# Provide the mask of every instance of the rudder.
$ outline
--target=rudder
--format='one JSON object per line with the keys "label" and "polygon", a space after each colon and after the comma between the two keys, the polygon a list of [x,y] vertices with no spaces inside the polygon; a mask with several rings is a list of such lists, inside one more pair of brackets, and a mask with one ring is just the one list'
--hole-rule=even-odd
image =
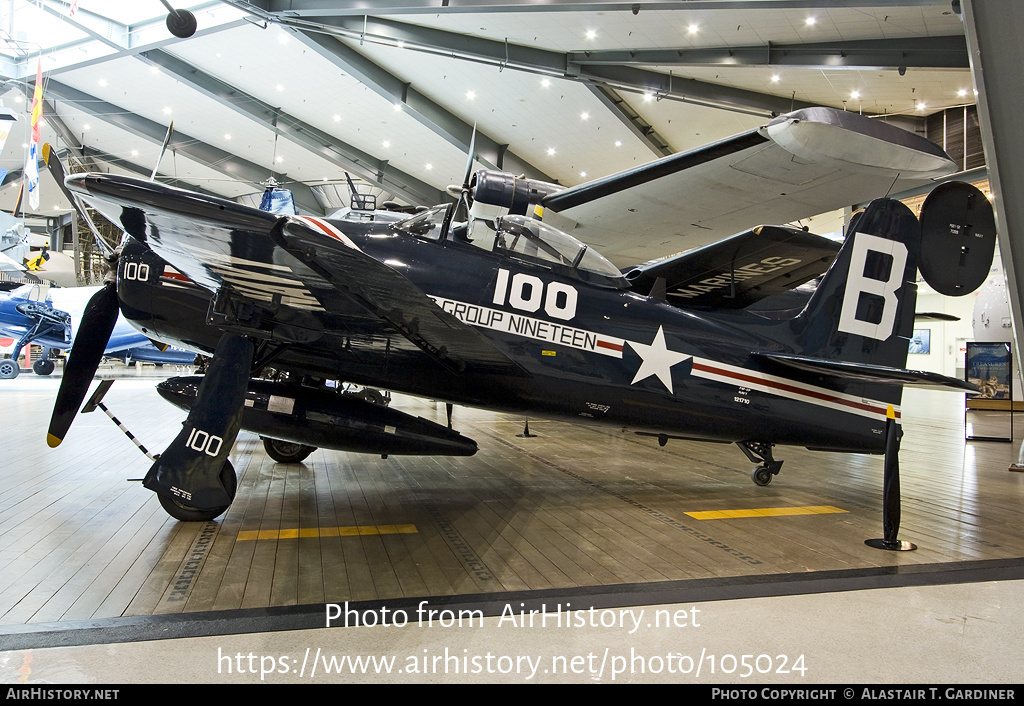
{"label": "rudder", "polygon": [[898,201],[878,198],[851,222],[846,240],[838,256],[802,312],[792,320],[798,349],[802,355],[824,359],[904,369],[907,360],[909,340],[913,331],[917,289],[916,282],[921,243],[921,229],[917,218],[909,208]]}

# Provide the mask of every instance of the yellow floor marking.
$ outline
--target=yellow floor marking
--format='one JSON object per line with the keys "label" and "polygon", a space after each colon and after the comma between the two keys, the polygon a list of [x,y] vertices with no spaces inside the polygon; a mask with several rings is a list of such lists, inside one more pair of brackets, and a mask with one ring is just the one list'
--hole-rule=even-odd
{"label": "yellow floor marking", "polygon": [[403,525],[387,525],[353,526],[296,529],[260,530],[240,531],[236,541],[245,541],[275,539],[283,539],[372,535],[419,533],[415,525],[405,524]]}
{"label": "yellow floor marking", "polygon": [[687,512],[686,515],[698,520],[727,519],[757,517],[771,517],[816,514],[845,513],[849,511],[832,506],[804,506],[800,507],[787,507],[729,510],[693,512]]}

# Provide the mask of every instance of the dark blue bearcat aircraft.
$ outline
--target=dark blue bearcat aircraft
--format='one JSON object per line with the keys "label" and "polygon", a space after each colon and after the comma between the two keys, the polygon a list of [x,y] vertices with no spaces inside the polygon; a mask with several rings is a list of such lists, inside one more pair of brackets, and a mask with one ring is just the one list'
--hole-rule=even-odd
{"label": "dark blue bearcat aircraft", "polygon": [[[876,197],[892,184],[918,185],[954,169],[945,153],[916,135],[842,111],[812,109],[780,117],[758,130],[570,190],[490,170],[468,175],[457,203],[437,206],[404,219],[383,211],[353,211],[338,219],[277,215],[151,182],[103,174],[74,175],[66,181],[69,189],[124,230],[115,279],[92,300],[62,382],[49,432],[50,445],[61,443],[84,397],[118,309],[148,336],[213,356],[205,376],[167,380],[160,392],[191,411],[180,434],[152,466],[144,481],[176,519],[195,520],[216,517],[233,501],[236,477],[227,457],[240,427],[272,438],[268,450],[280,460],[302,459],[314,446],[386,454],[473,454],[476,443],[449,428],[328,390],[321,381],[336,380],[506,412],[615,425],[653,436],[736,443],[756,465],[752,478],[764,486],[780,470],[772,445],[791,444],[817,449],[882,453],[889,406],[898,419],[902,385],[966,387],[961,381],[905,369],[915,307],[917,271],[942,294],[966,294],[987,277],[995,240],[992,210],[981,192],[953,181],[932,191],[919,218],[899,201],[877,199],[851,221],[843,247],[795,227],[749,226],[760,212],[784,221]],[[620,262],[632,251],[649,255],[659,245],[675,252],[693,244],[692,233],[710,234],[714,243],[620,270],[591,245],[607,245]],[[825,273],[800,309],[780,312],[771,299]],[[287,374],[284,382],[250,379],[266,366]]]}

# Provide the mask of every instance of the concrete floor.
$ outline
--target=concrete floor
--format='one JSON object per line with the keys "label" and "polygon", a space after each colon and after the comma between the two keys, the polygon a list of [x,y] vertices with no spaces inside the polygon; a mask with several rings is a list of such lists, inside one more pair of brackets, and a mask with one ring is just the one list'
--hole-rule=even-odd
{"label": "concrete floor", "polygon": [[[908,391],[904,405],[902,538],[920,545],[913,553],[882,552],[864,546],[863,540],[880,534],[881,458],[784,450],[787,466],[768,489],[752,485],[745,460],[734,447],[672,442],[664,449],[621,432],[530,420],[536,439],[515,439],[521,421],[472,410],[456,410],[456,427],[482,444],[478,456],[450,463],[409,457],[396,462],[320,450],[303,466],[278,467],[267,460],[256,438],[241,438],[232,457],[241,478],[235,505],[214,523],[188,526],[166,517],[150,493],[124,479],[145,473],[145,460],[107,419],[92,414],[56,453],[32,441],[45,424],[56,381],[25,376],[4,383],[9,422],[8,479],[0,497],[0,673],[8,684],[72,683],[563,682],[661,682],[703,684],[928,683],[932,684],[1020,682],[1024,548],[1018,524],[1024,493],[1024,474],[1006,471],[1020,453],[1016,443],[964,442],[962,396]],[[107,401],[150,447],[160,449],[182,418],[154,398],[149,371],[121,377]],[[367,523],[368,517],[379,526],[408,520],[418,528],[415,535],[287,540],[282,528]],[[833,506],[828,513],[701,522],[686,514],[693,510]],[[405,610],[405,626],[325,627],[327,603],[346,603],[370,623]],[[191,554],[206,541],[211,548],[175,604],[173,598]],[[397,399],[395,405],[423,416],[444,415],[432,402]],[[245,531],[278,531],[274,542],[242,542]],[[448,624],[448,617],[477,610],[488,616],[462,625]],[[344,658],[378,658],[377,665],[354,665]],[[519,610],[540,611],[523,625]]]}

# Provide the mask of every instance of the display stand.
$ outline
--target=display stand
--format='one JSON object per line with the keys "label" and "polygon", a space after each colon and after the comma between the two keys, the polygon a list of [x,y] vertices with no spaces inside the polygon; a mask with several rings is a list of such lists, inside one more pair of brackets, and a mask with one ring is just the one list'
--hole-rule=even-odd
{"label": "display stand", "polygon": [[981,394],[967,396],[965,403],[965,439],[971,441],[993,441],[1012,442],[1013,426],[1012,352],[1010,343],[987,343],[967,342],[965,369],[965,379],[981,389]]}

